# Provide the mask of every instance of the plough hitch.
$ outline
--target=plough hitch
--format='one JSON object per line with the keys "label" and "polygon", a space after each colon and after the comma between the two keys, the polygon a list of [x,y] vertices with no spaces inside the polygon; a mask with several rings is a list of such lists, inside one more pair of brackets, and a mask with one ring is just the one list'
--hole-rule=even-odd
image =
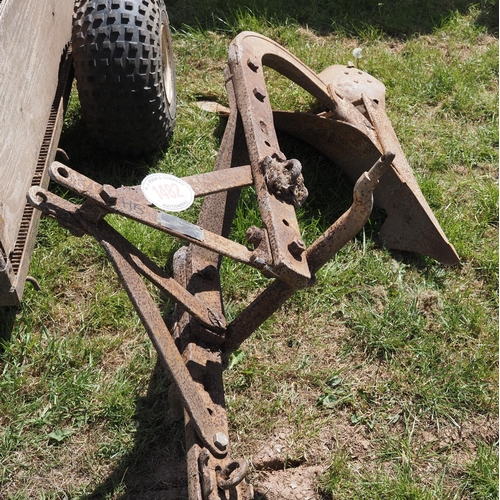
{"label": "plough hitch", "polygon": [[[389,213],[380,236],[385,246],[427,254],[447,264],[454,264],[458,259],[425,201],[385,113],[383,84],[363,73],[353,80],[353,68],[332,67],[317,75],[275,42],[255,33],[240,33],[230,45],[228,66],[225,73],[229,102],[228,121],[213,172],[183,178],[197,196],[205,196],[197,225],[153,207],[139,187],[114,187],[100,184],[56,161],[50,168],[50,178],[86,199],[81,205],[73,204],[43,189],[33,187],[27,195],[30,203],[77,235],[90,234],[104,248],[146,329],[171,379],[184,408],[186,434],[189,500],[235,499],[244,500],[253,498],[252,486],[245,481],[249,463],[231,458],[222,374],[229,356],[297,290],[314,284],[316,272],[360,231],[371,213],[374,198]],[[274,125],[315,145],[335,161],[355,182],[352,206],[308,248],[303,242],[295,211],[307,198],[300,161],[284,157],[278,143]],[[173,263],[173,276],[169,275],[108,224],[104,218],[110,213],[119,214],[190,243],[176,252]],[[273,281],[231,322],[227,323],[221,293],[220,266],[222,255],[255,268]],[[295,114],[273,111],[270,105],[262,69],[263,65],[273,68],[306,89],[322,103],[326,111],[318,115]],[[248,247],[228,239],[241,188],[252,185],[255,189],[263,227],[249,227],[247,233]],[[177,305],[167,325],[144,280],[148,280]]]}

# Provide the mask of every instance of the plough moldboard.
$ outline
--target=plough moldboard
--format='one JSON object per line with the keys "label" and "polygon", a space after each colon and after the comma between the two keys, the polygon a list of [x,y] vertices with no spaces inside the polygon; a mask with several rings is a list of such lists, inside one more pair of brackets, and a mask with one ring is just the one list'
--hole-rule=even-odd
{"label": "plough moldboard", "polygon": [[[86,200],[79,206],[40,188],[32,188],[27,196],[31,204],[66,227],[75,235],[91,234],[104,248],[142,321],[171,379],[184,408],[188,467],[189,500],[253,499],[252,487],[245,479],[249,463],[231,457],[222,375],[229,356],[297,290],[314,285],[316,272],[360,231],[370,215],[374,201],[388,213],[379,236],[380,242],[390,248],[422,253],[448,265],[458,263],[458,257],[425,201],[385,112],[385,86],[373,77],[351,66],[332,66],[318,75],[275,42],[256,33],[243,32],[230,43],[228,65],[225,71],[226,87],[230,105],[227,124],[213,172],[183,178],[196,195],[205,199],[196,225],[153,207],[139,187],[114,187],[97,183],[61,163],[54,162],[49,170],[52,180],[81,195]],[[286,158],[279,148],[275,127],[310,143],[329,157],[355,182],[353,203],[350,208],[308,248],[302,240],[295,209],[304,203],[308,195],[298,160]],[[188,242],[174,255],[173,276],[167,274],[107,223],[104,217],[110,213],[119,214]],[[219,271],[222,255],[257,269],[272,281],[235,319],[227,324],[221,292]],[[271,110],[262,67],[271,67],[308,91],[324,105],[324,112],[317,114],[291,113]],[[249,227],[247,233],[248,247],[228,239],[241,188],[252,185],[255,189],[263,227]],[[177,309],[167,325],[159,308],[151,296],[144,279],[148,280],[174,301]],[[164,189],[163,196],[175,196],[177,192]]]}

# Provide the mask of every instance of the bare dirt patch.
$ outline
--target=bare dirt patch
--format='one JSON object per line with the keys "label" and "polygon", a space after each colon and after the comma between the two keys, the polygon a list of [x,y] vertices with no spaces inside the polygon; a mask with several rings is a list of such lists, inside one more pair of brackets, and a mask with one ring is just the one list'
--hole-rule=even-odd
{"label": "bare dirt patch", "polygon": [[290,459],[296,456],[294,448],[293,431],[289,429],[283,428],[272,434],[258,450],[252,458],[253,472],[250,479],[255,488],[256,500],[320,500],[327,498],[321,492],[319,487],[320,477],[326,472],[331,454],[336,450],[348,451],[348,459],[362,462],[367,459],[372,449],[369,439],[363,427],[347,423],[347,412],[336,426],[325,426],[317,437],[308,442],[306,446],[307,452],[299,459]]}
{"label": "bare dirt patch", "polygon": [[317,481],[323,470],[320,466],[306,466],[284,470],[271,472],[263,472],[258,475],[256,479],[257,486],[255,488],[256,500],[320,500],[324,498],[317,490]]}

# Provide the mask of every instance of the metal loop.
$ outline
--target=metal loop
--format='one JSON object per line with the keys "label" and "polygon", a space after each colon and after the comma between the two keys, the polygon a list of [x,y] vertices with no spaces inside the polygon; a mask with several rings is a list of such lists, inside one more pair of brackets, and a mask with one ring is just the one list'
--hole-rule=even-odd
{"label": "metal loop", "polygon": [[233,461],[229,464],[221,471],[217,473],[217,484],[219,488],[226,490],[236,487],[239,484],[244,480],[248,472],[249,465],[246,460],[243,459],[238,461]]}

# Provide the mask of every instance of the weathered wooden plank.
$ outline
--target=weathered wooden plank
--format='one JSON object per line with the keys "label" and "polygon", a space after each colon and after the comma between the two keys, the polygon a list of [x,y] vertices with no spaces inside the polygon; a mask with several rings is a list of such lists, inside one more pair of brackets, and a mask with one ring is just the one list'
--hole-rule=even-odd
{"label": "weathered wooden plank", "polygon": [[30,186],[58,82],[58,70],[63,50],[70,40],[73,0],[3,0],[0,7],[0,244],[7,259],[13,250],[18,234],[26,199],[26,193]]}
{"label": "weathered wooden plank", "polygon": [[[63,120],[62,95],[65,82],[69,81],[67,70],[64,77],[59,75],[61,56],[70,39],[73,0],[0,0],[0,306],[18,305],[21,300],[38,225],[39,213],[26,205],[26,193],[31,184],[44,185],[48,184],[45,168],[54,158]],[[62,86],[55,97],[58,83]]]}

